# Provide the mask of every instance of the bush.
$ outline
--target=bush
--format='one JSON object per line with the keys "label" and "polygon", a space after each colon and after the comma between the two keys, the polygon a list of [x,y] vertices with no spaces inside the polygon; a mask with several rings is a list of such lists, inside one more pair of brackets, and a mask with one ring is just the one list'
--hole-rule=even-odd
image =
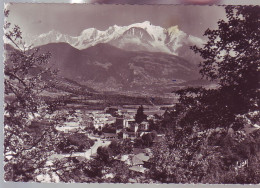
{"label": "bush", "polygon": [[65,141],[59,143],[58,147],[62,154],[63,153],[80,152],[82,152],[88,149],[92,146],[94,145],[94,141],[88,138],[89,137],[82,133],[74,133],[76,134],[71,134],[67,136],[68,135],[64,135]]}

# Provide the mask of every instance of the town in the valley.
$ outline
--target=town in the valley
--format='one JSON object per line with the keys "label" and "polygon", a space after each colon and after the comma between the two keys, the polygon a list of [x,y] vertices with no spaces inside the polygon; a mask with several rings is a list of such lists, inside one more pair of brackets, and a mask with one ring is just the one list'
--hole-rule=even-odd
{"label": "town in the valley", "polygon": [[[71,115],[67,117],[63,124],[56,126],[56,130],[67,135],[85,135],[94,141],[92,146],[84,151],[78,152],[61,153],[52,155],[49,162],[56,159],[69,158],[73,158],[76,160],[80,160],[93,159],[97,157],[98,149],[102,147],[104,148],[109,146],[113,142],[118,142],[126,140],[130,141],[133,145],[132,151],[114,156],[110,156],[115,159],[125,163],[131,171],[138,173],[145,173],[147,164],[149,167],[149,160],[152,154],[150,147],[154,143],[159,142],[164,136],[163,132],[160,134],[151,128],[151,122],[156,122],[158,118],[163,116],[167,108],[171,107],[171,105],[123,105],[121,106],[109,106],[102,110],[94,110],[80,109],[72,110]],[[148,144],[138,144],[138,140],[142,142],[150,143]]]}

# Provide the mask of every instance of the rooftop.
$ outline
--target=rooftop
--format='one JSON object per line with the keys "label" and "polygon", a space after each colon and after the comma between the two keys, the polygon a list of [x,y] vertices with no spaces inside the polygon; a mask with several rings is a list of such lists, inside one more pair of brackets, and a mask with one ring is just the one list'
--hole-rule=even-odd
{"label": "rooftop", "polygon": [[132,164],[135,165],[143,165],[144,163],[141,159],[136,156],[135,155],[132,159]]}
{"label": "rooftop", "polygon": [[115,133],[104,133],[104,136],[107,137],[117,137],[117,134]]}
{"label": "rooftop", "polygon": [[138,158],[141,160],[146,162],[147,161],[151,158],[144,153],[140,153],[134,156]]}
{"label": "rooftop", "polygon": [[146,168],[145,168],[138,166],[133,166],[128,169],[130,170],[143,173],[145,172]]}

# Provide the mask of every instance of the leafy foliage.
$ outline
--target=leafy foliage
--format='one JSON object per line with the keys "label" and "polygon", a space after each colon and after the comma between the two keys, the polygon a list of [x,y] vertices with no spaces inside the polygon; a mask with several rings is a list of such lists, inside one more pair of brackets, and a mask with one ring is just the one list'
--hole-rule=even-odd
{"label": "leafy foliage", "polygon": [[[54,109],[63,103],[58,99],[48,104],[40,97],[41,92],[51,87],[45,79],[47,75],[55,77],[56,72],[47,67],[48,61],[50,57],[50,53],[39,54],[39,49],[31,49],[22,43],[22,37],[20,29],[17,25],[11,28],[11,24],[7,22],[5,24],[5,37],[13,43],[16,47],[16,49],[10,52],[6,50],[5,67],[4,71],[5,77],[4,83],[5,85],[5,101],[4,108],[5,112],[4,119],[4,138],[5,174],[5,181],[34,181],[37,175],[42,173],[48,158],[52,153],[56,151],[56,146],[60,139],[59,135],[54,126],[59,122],[59,118],[53,114]],[[8,16],[9,11],[5,11],[5,15]]]}
{"label": "leafy foliage", "polygon": [[200,65],[200,74],[210,80],[215,80],[219,82],[222,96],[223,97],[227,94],[233,98],[228,97],[225,103],[231,112],[237,114],[244,114],[258,110],[260,101],[259,96],[259,75],[260,59],[259,46],[260,46],[258,37],[260,33],[259,20],[259,6],[226,6],[226,15],[229,21],[220,20],[218,23],[219,28],[216,30],[212,30],[208,29],[205,34],[209,39],[204,48],[192,47],[192,49],[203,57],[204,61]]}
{"label": "leafy foliage", "polygon": [[57,149],[61,151],[63,153],[81,152],[82,152],[90,148],[94,143],[94,141],[90,139],[83,133],[76,133],[72,134],[66,135],[68,134],[61,135],[64,136],[63,140],[65,141],[61,142],[57,145]]}
{"label": "leafy foliage", "polygon": [[[209,40],[203,48],[192,47],[193,50],[201,55],[204,60],[200,65],[200,72],[202,76],[212,81],[217,81],[218,85],[215,89],[197,88],[188,88],[180,90],[176,92],[179,96],[179,101],[171,111],[167,112],[160,124],[168,130],[164,141],[153,146],[153,152],[154,156],[152,160],[153,164],[148,174],[152,178],[157,181],[167,183],[260,183],[259,166],[255,165],[259,159],[259,138],[247,134],[242,130],[245,126],[249,127],[256,123],[259,123],[259,66],[259,42],[258,38],[259,34],[259,6],[227,6],[226,10],[228,21],[220,20],[218,23],[219,28],[215,30],[208,29],[205,33]],[[239,166],[242,160],[247,165]]]}

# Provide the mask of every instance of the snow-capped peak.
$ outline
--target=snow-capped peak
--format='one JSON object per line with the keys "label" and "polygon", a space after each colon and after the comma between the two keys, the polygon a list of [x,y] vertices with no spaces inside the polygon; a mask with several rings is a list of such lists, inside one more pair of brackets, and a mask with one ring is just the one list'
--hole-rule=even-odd
{"label": "snow-capped peak", "polygon": [[179,27],[178,29],[178,25],[174,26],[173,26],[167,29],[168,34],[172,35],[177,34],[180,32]]}
{"label": "snow-capped peak", "polygon": [[[106,30],[102,31],[95,28],[89,28],[82,31],[79,36],[71,36],[64,34],[58,31],[52,30],[47,33],[41,34],[39,36],[31,37],[24,37],[26,44],[32,44],[35,46],[39,46],[44,45],[50,43],[54,43],[65,42],[78,49],[85,49],[100,43],[108,43],[117,47],[122,48],[128,50],[144,50],[162,52],[178,55],[177,50],[184,45],[190,43],[188,44],[202,43],[203,41],[199,38],[192,36],[188,35],[179,29],[178,25],[170,27],[166,29],[160,26],[152,25],[150,21],[146,21],[139,23],[134,23],[130,25],[126,26],[119,26],[117,25],[111,26]],[[128,30],[132,35],[124,35]],[[139,31],[139,35],[134,35],[137,30]],[[146,36],[143,38],[141,37]]]}
{"label": "snow-capped peak", "polygon": [[51,30],[47,33],[44,33],[39,35],[39,37],[45,37],[49,35],[60,35],[61,33],[56,30]]}
{"label": "snow-capped peak", "polygon": [[152,26],[151,22],[149,21],[143,21],[145,22],[131,24],[130,26],[141,27],[142,28]]}
{"label": "snow-capped peak", "polygon": [[89,28],[84,30],[80,33],[80,36],[87,35],[88,35],[94,32],[95,31],[97,31],[97,29],[93,28]]}

